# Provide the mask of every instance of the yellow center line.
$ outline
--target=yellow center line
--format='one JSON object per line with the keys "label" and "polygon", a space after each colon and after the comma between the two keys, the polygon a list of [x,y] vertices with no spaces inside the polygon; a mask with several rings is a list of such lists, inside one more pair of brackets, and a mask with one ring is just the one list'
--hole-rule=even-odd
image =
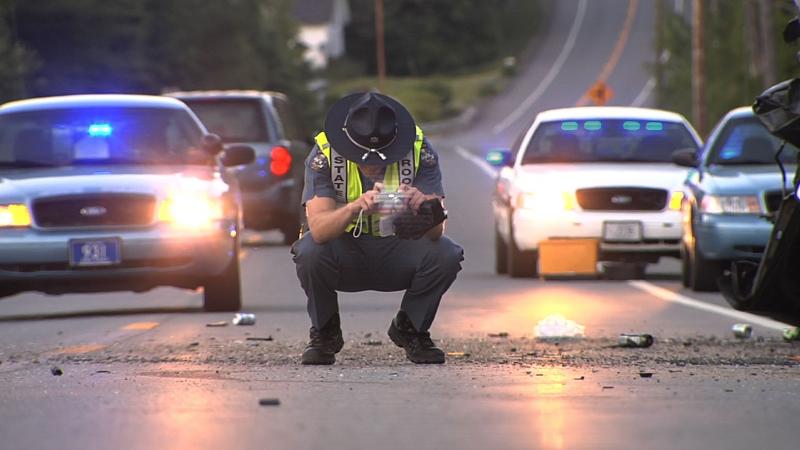
{"label": "yellow center line", "polygon": [[[623,53],[631,32],[635,19],[638,6],[638,0],[629,0],[625,21],[622,29],[610,57],[592,85],[593,86],[599,83],[605,83],[608,79],[618,63]],[[576,106],[584,106],[589,103],[588,91],[577,101]]]}
{"label": "yellow center line", "polygon": [[136,331],[141,330],[150,330],[158,326],[160,324],[157,322],[134,322],[123,327],[122,329],[131,331],[132,330]]}
{"label": "yellow center line", "polygon": [[67,355],[74,355],[94,352],[99,351],[105,349],[109,345],[99,344],[81,344],[79,345],[69,346],[53,351],[52,354]]}

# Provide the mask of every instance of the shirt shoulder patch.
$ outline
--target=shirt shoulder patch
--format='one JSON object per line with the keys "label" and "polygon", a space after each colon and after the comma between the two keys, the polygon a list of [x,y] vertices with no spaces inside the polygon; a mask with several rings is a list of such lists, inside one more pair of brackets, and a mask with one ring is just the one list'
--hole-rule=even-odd
{"label": "shirt shoulder patch", "polygon": [[426,142],[423,142],[420,152],[420,164],[425,167],[433,167],[437,165],[438,161],[438,157],[434,151],[430,149]]}
{"label": "shirt shoulder patch", "polygon": [[328,160],[323,153],[319,150],[317,150],[316,153],[312,159],[310,164],[310,168],[317,172],[321,172],[329,170],[329,164]]}

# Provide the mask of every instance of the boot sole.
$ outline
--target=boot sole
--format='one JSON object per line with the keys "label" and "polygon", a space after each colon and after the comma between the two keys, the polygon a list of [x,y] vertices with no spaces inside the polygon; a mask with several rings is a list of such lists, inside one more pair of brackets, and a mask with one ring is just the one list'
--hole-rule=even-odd
{"label": "boot sole", "polygon": [[387,333],[390,339],[396,346],[404,349],[408,360],[416,364],[441,364],[445,363],[445,358],[439,359],[428,359],[412,358],[409,354],[409,352],[404,344],[405,342],[402,337],[398,336],[398,331],[394,326],[390,326],[390,328]]}

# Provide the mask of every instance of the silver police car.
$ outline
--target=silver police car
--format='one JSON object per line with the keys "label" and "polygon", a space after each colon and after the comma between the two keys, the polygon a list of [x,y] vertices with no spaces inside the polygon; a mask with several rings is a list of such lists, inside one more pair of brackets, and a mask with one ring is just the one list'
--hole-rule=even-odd
{"label": "silver police car", "polygon": [[223,147],[219,137],[209,134],[188,107],[176,99],[151,96],[117,95],[78,95],[17,101],[0,106],[0,297],[29,290],[52,294],[130,290],[140,292],[164,285],[190,289],[203,288],[206,311],[237,311],[241,305],[239,265],[240,198],[235,183],[231,183],[225,168],[250,163],[254,157],[253,149],[246,146]]}

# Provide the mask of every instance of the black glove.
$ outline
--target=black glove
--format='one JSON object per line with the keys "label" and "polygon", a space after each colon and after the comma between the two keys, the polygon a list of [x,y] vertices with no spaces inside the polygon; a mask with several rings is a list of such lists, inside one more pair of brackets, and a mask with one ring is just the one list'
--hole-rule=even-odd
{"label": "black glove", "polygon": [[425,235],[428,231],[446,219],[447,215],[438,199],[432,199],[424,202],[420,205],[418,213],[415,216],[410,210],[396,217],[393,222],[395,229],[395,235],[402,239],[419,239]]}

